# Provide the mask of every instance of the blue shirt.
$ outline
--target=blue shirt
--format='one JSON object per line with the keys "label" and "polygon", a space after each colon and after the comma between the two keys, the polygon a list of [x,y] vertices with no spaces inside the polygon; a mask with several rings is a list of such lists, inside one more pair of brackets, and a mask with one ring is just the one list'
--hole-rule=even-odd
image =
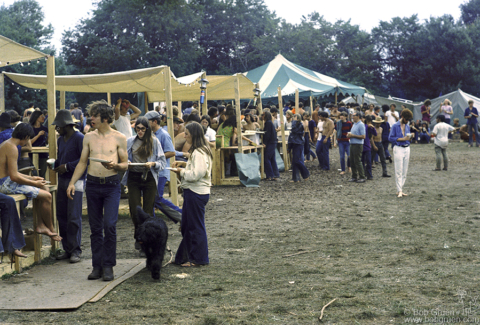
{"label": "blue shirt", "polygon": [[[155,132],[155,136],[159,141],[164,153],[173,152],[175,152],[175,150],[172,139],[171,138],[167,131],[166,131],[162,128],[161,128]],[[159,172],[158,177],[165,177],[169,182],[170,178],[170,170],[166,169],[164,169]],[[170,159],[166,159],[166,167],[170,167]]]}
{"label": "blue shirt", "polygon": [[[478,116],[478,111],[474,106],[471,111],[469,106],[465,110],[464,116],[466,117],[470,115],[470,113],[472,113]],[[469,125],[473,125],[477,124],[477,117],[471,116],[473,117],[468,118],[466,124]]]}
{"label": "blue shirt", "polygon": [[[63,164],[66,164],[67,172],[63,174],[57,176],[63,179],[71,179],[73,175],[75,169],[80,159],[83,148],[83,143],[84,135],[77,131],[65,142],[64,140],[64,136],[59,137],[57,141],[58,155],[54,167],[56,168]],[[80,180],[84,180],[87,170],[83,174],[80,178]]]}
{"label": "blue shirt", "polygon": [[188,107],[190,108],[186,108],[183,113],[184,114],[191,114],[191,113],[193,109],[193,107]]}
{"label": "blue shirt", "polygon": [[[354,123],[352,128],[350,132],[354,135],[366,135],[366,131],[364,123],[360,120],[356,123]],[[350,138],[350,144],[364,144],[364,139],[362,139],[352,138],[354,137]]]}
{"label": "blue shirt", "polygon": [[[401,146],[410,145],[410,141],[397,141],[398,138],[403,138],[404,136],[401,129],[401,120],[398,120],[392,127],[389,136],[389,142],[390,142],[394,145]],[[405,135],[409,133],[410,133],[410,127],[407,123],[405,126]]]}

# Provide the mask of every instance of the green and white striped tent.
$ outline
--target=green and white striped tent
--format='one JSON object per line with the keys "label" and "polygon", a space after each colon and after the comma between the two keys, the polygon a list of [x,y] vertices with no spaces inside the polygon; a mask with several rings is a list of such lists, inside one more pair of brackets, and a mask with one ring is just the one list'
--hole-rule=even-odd
{"label": "green and white striped tent", "polygon": [[298,88],[300,97],[307,98],[310,96],[327,96],[336,94],[353,95],[362,95],[366,92],[365,88],[344,82],[303,67],[289,61],[279,53],[272,61],[264,65],[244,73],[246,77],[255,83],[258,83],[261,90],[262,99],[278,98],[278,88],[280,85],[282,95],[287,97],[294,96]]}

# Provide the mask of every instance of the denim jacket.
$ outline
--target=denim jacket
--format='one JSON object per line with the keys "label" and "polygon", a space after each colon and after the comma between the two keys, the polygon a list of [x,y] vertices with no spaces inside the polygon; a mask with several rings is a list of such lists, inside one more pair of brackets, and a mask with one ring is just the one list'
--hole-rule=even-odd
{"label": "denim jacket", "polygon": [[[153,151],[152,156],[148,157],[147,162],[155,162],[155,166],[150,169],[157,185],[158,185],[158,176],[159,172],[163,170],[166,166],[166,159],[163,150],[159,141],[156,137],[153,137]],[[134,136],[127,139],[127,147],[128,159],[130,162],[133,161],[133,157],[132,148],[134,142],[137,137],[138,136]],[[128,168],[122,179],[121,184],[126,186],[129,172]]]}

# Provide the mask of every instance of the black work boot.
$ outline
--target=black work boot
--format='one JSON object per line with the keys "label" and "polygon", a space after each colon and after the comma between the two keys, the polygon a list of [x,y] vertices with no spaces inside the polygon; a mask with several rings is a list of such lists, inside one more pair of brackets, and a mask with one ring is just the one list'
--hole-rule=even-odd
{"label": "black work boot", "polygon": [[94,267],[92,271],[88,276],[88,280],[93,280],[100,279],[102,276],[102,268]]}
{"label": "black work boot", "polygon": [[112,281],[114,278],[113,267],[104,267],[103,270],[103,281]]}

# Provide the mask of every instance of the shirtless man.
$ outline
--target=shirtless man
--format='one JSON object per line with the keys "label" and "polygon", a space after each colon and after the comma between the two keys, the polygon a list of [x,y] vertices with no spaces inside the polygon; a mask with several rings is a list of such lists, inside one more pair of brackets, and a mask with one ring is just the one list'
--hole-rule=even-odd
{"label": "shirtless man", "polygon": [[124,171],[128,168],[127,146],[126,137],[121,133],[112,129],[109,124],[113,121],[114,111],[104,100],[90,103],[89,110],[92,120],[92,125],[96,130],[85,135],[83,143],[83,148],[80,159],[76,167],[67,189],[67,196],[72,199],[75,192],[75,184],[82,176],[87,166],[88,159],[98,158],[107,162],[99,162],[90,160],[90,166],[87,175],[86,190],[89,220],[91,231],[91,244],[93,272],[88,276],[89,280],[99,279],[103,275],[103,281],[110,281],[114,279],[113,267],[116,263],[116,225],[118,218],[118,214],[120,195],[120,180],[117,173]]}
{"label": "shirtless man", "polygon": [[17,146],[25,146],[30,138],[35,135],[31,124],[21,123],[15,129],[12,134],[12,138],[4,142],[0,146],[0,192],[6,194],[23,194],[29,199],[37,199],[39,203],[38,206],[38,216],[37,225],[35,232],[46,235],[55,241],[61,241],[62,238],[54,231],[51,209],[52,197],[46,186],[46,182],[42,177],[30,176],[19,173],[17,168],[18,152]]}
{"label": "shirtless man", "polygon": [[329,161],[329,150],[331,142],[331,138],[329,137],[333,134],[334,126],[333,121],[328,117],[328,113],[324,112],[319,112],[319,117],[322,122],[323,120],[323,129],[321,141],[317,141],[317,146],[316,151],[318,158],[319,162],[319,166],[321,170],[330,170]]}
{"label": "shirtless man", "polygon": [[373,140],[371,144],[374,152],[372,154],[372,162],[373,162],[375,154],[377,154],[380,158],[381,163],[383,172],[381,177],[391,177],[387,172],[385,153],[382,142],[382,134],[383,130],[381,126],[381,124],[385,121],[379,116],[378,116],[372,121],[377,133],[377,135],[373,136]]}

